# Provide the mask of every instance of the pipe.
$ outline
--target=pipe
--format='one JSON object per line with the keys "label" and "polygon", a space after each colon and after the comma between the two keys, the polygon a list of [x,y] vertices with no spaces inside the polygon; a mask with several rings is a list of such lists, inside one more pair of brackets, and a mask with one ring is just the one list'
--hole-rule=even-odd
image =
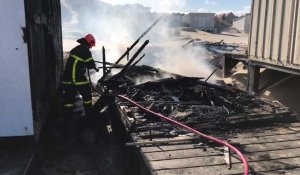
{"label": "pipe", "polygon": [[181,123],[171,119],[159,113],[156,113],[138,104],[132,100],[124,96],[118,95],[118,97],[129,102],[130,103],[140,108],[146,112],[154,115],[163,119],[164,119],[169,122],[194,133],[200,136],[210,140],[216,142],[229,148],[238,154],[241,159],[243,163],[245,168],[244,171],[244,175],[249,175],[249,167],[248,162],[244,155],[236,148],[227,142],[213,137],[211,136],[209,136],[194,129]]}

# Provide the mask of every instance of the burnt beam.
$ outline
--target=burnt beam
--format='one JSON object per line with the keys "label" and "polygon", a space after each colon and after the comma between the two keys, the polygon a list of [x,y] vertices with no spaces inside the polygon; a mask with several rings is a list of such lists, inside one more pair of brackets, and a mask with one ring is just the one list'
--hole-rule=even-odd
{"label": "burnt beam", "polygon": [[105,48],[103,45],[102,49],[103,63],[103,75],[105,78],[106,74],[106,59]]}
{"label": "burnt beam", "polygon": [[255,65],[249,64],[248,67],[248,78],[247,91],[251,92],[249,93],[254,93],[258,92],[259,88],[260,71],[260,67]]}
{"label": "burnt beam", "polygon": [[233,58],[229,55],[225,54],[223,57],[222,67],[223,71],[223,78],[225,78],[231,75],[231,70],[241,61]]}

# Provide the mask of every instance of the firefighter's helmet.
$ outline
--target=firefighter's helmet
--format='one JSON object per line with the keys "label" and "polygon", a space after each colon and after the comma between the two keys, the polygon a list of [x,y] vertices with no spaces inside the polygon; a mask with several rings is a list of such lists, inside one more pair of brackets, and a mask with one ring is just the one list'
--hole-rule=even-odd
{"label": "firefighter's helmet", "polygon": [[96,42],[94,36],[92,34],[88,34],[84,37],[85,39],[89,44],[91,47],[95,46]]}

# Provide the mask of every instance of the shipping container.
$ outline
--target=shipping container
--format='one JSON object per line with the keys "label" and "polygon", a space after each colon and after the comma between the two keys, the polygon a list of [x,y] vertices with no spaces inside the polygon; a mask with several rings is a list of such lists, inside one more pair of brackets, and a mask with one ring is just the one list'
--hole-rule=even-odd
{"label": "shipping container", "polygon": [[0,108],[1,112],[0,117],[0,137],[21,136],[28,136],[37,135],[42,125],[51,114],[53,115],[53,110],[57,104],[57,97],[61,74],[63,66],[62,55],[61,13],[59,0],[50,0],[46,1],[34,0],[0,0],[0,31],[1,45],[0,50],[1,54],[0,65],[2,72],[0,76],[1,81],[0,90]]}
{"label": "shipping container", "polygon": [[300,4],[299,0],[252,0],[252,6],[251,29],[249,39],[249,52],[248,52],[250,63],[269,68],[285,72],[299,74],[300,70],[300,51],[299,47],[300,43],[300,9],[299,11]]}

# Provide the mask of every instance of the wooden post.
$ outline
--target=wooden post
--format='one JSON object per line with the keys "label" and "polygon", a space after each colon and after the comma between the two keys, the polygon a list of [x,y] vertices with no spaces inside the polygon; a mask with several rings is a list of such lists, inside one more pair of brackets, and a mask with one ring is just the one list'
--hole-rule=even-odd
{"label": "wooden post", "polygon": [[223,78],[225,78],[231,75],[230,71],[237,65],[237,63],[241,62],[240,61],[233,58],[232,57],[231,55],[224,54],[223,57],[222,67],[223,71]]}
{"label": "wooden post", "polygon": [[249,93],[254,93],[258,92],[259,88],[260,69],[261,68],[255,65],[249,64],[248,67],[248,78],[247,91],[251,92]]}
{"label": "wooden post", "polygon": [[231,154],[231,150],[227,147],[226,146],[223,148],[224,152],[224,159],[227,165],[227,168],[230,169],[232,168],[232,163]]}
{"label": "wooden post", "polygon": [[105,49],[103,45],[102,49],[103,61],[103,77],[107,76],[106,75],[106,60]]}
{"label": "wooden post", "polygon": [[131,49],[127,48],[127,62],[129,60],[130,54],[130,50]]}

